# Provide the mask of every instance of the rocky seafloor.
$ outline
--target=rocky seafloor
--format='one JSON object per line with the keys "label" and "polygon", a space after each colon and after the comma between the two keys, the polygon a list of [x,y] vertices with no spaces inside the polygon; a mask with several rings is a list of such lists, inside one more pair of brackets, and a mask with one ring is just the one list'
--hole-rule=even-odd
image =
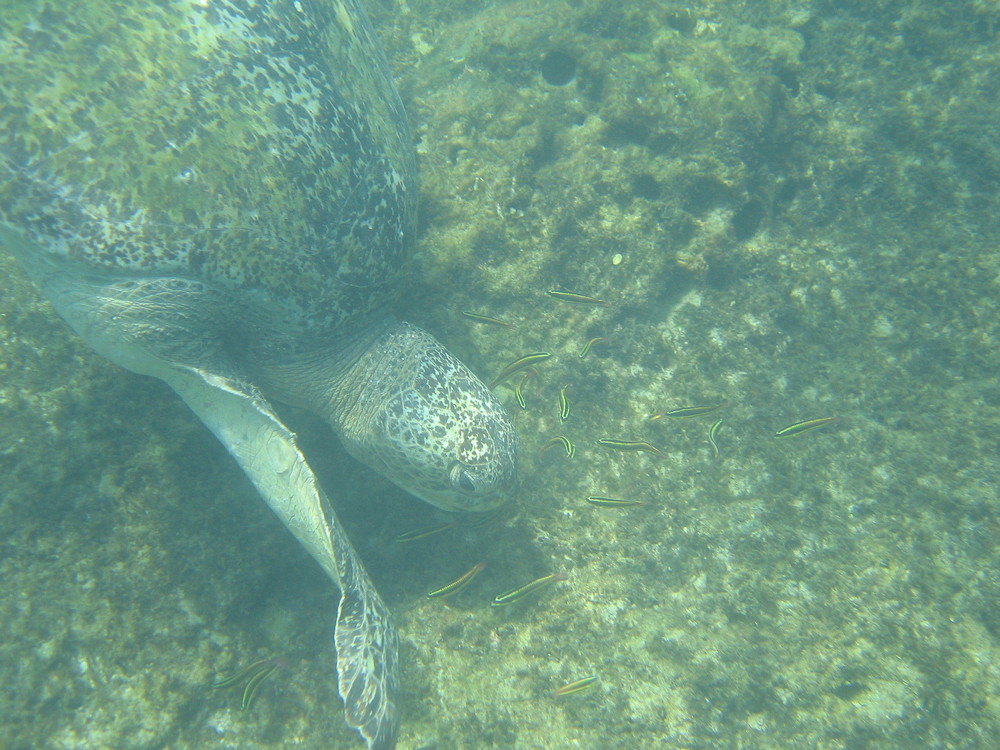
{"label": "rocky seafloor", "polygon": [[[999,4],[995,2],[498,2],[432,3],[414,0],[372,7],[414,128],[421,172],[421,238],[402,315],[430,329],[486,380],[522,353],[553,353],[523,385],[524,411],[507,384],[497,390],[515,415],[522,446],[520,497],[496,523],[399,544],[396,535],[448,519],[347,459],[308,415],[289,413],[400,628],[404,691],[401,748],[992,748],[1000,744],[1000,501],[997,496],[1000,425],[1000,281]],[[108,365],[71,336],[5,253],[0,308],[0,743],[5,748],[170,748],[361,747],[341,717],[331,639],[336,592],[259,499],[224,451],[167,387]],[[212,690],[211,682],[266,656],[283,664],[243,712],[238,690]],[[567,576],[528,601],[492,608],[495,594],[553,571]],[[443,602],[424,595],[481,561],[487,567],[462,593]],[[791,423],[831,415],[839,422],[786,440],[772,435]],[[665,455],[616,451],[596,444],[599,438],[648,441]],[[691,419],[647,418],[673,408],[726,403],[724,409]],[[551,287],[593,295],[610,306],[572,304],[546,296]],[[587,691],[555,698],[554,689],[589,674],[600,679]],[[589,494],[647,501],[629,509],[591,506]],[[514,328],[476,323],[463,310],[501,318]],[[574,442],[575,455],[544,445],[558,434]],[[572,412],[561,421],[558,394],[564,387]],[[707,432],[721,418],[716,456]]]}

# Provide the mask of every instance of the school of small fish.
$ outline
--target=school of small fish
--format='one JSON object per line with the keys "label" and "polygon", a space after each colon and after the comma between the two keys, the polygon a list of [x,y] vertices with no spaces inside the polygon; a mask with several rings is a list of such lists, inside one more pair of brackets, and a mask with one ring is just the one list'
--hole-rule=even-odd
{"label": "school of small fish", "polygon": [[[493,388],[509,382],[517,373],[522,375],[511,388],[519,409],[528,410],[523,388],[527,381],[538,374],[537,366],[553,358],[552,352],[542,351],[527,354],[516,358],[500,370],[488,386]],[[507,606],[530,598],[555,583],[567,580],[565,572],[553,572],[514,587],[495,596],[492,601],[492,607]],[[651,414],[644,419],[648,422],[690,419],[722,411],[730,405],[727,400],[695,405],[679,406]],[[668,455],[647,440],[610,437],[600,437],[594,443],[602,448],[622,452],[645,453],[658,459],[666,459]],[[795,437],[841,421],[839,416],[828,416],[801,420],[775,431],[771,437],[778,439]],[[430,591],[427,598],[447,598],[462,592],[486,566],[486,562],[479,562],[456,579]],[[612,303],[593,296],[560,289],[548,289],[546,295],[559,301],[605,308],[610,307]],[[596,494],[585,497],[587,504],[601,508],[631,508],[649,505],[649,501],[635,498],[618,498]],[[594,674],[573,680],[553,690],[551,696],[557,698],[583,692],[598,682],[599,676]],[[397,542],[409,542],[422,539],[462,524],[456,521],[417,529],[397,536]],[[572,459],[576,454],[576,445],[565,435],[559,434],[546,440],[537,451],[538,457],[554,446],[561,445],[567,458]],[[560,388],[558,394],[558,412],[560,423],[565,423],[572,414],[568,383]],[[714,458],[720,458],[721,450],[718,438],[724,419],[716,419],[706,433]],[[515,324],[484,314],[466,311],[462,314],[476,322],[506,328],[514,328]],[[579,351],[578,358],[584,359],[595,345],[608,345],[609,337],[597,336],[587,340]],[[490,518],[475,524],[483,525],[494,519]]]}

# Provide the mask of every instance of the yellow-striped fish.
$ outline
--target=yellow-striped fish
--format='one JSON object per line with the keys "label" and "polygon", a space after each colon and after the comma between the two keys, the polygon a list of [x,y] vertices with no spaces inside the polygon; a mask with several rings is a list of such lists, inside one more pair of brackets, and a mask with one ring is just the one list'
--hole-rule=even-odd
{"label": "yellow-striped fish", "polygon": [[840,421],[840,417],[835,416],[807,420],[790,425],[775,432],[774,438],[787,438],[797,436],[805,433]]}
{"label": "yellow-striped fish", "polygon": [[515,387],[514,392],[517,403],[521,409],[526,410],[526,403],[523,394],[523,387],[528,378],[537,373],[537,371],[533,368],[527,371]]}
{"label": "yellow-striped fish", "polygon": [[554,298],[564,301],[576,303],[596,305],[596,306],[609,307],[610,303],[606,301],[590,296],[562,290],[550,289],[545,293]]}
{"label": "yellow-striped fish", "polygon": [[558,572],[538,578],[524,585],[504,593],[496,596],[492,602],[492,606],[503,606],[520,600],[526,596],[536,592],[542,588],[554,582],[566,580],[566,573]]}
{"label": "yellow-striped fish", "polygon": [[262,683],[272,675],[279,667],[278,663],[274,663],[253,675],[247,683],[242,694],[241,705],[241,710],[245,710],[249,708],[253,701]]}
{"label": "yellow-striped fish", "polygon": [[485,562],[479,562],[459,578],[439,588],[432,591],[427,594],[427,598],[444,598],[456,594],[465,588],[486,566]]}
{"label": "yellow-striped fish", "polygon": [[563,422],[567,420],[570,415],[571,411],[570,405],[566,394],[566,390],[570,386],[566,385],[560,389],[559,395],[560,415],[560,421]]}
{"label": "yellow-striped fish", "polygon": [[597,441],[600,445],[617,450],[624,451],[644,452],[649,453],[661,458],[666,458],[667,456],[657,448],[649,443],[644,441],[627,441],[602,438]]}
{"label": "yellow-striped fish", "polygon": [[593,505],[601,507],[625,507],[640,506],[648,504],[646,501],[627,499],[620,499],[598,496],[587,496],[587,502]]}
{"label": "yellow-striped fish", "polygon": [[728,402],[725,401],[720,403],[708,405],[683,407],[677,408],[663,412],[659,412],[649,416],[648,419],[651,421],[663,418],[689,418],[711,413],[715,412],[728,406]]}
{"label": "yellow-striped fish", "polygon": [[598,680],[598,675],[592,675],[568,683],[553,691],[553,697],[559,697],[569,695],[581,692],[593,686]]}
{"label": "yellow-striped fish", "polygon": [[720,454],[720,452],[717,441],[717,435],[725,420],[719,419],[710,428],[708,436],[709,441],[714,451],[714,456],[717,458]]}
{"label": "yellow-striped fish", "polygon": [[541,454],[550,447],[560,442],[563,446],[567,457],[573,457],[575,454],[575,445],[565,436],[559,435],[547,441],[538,451],[539,455]]}
{"label": "yellow-striped fish", "polygon": [[521,357],[507,365],[491,382],[488,387],[492,389],[509,378],[514,374],[535,364],[545,360],[553,355],[549,352],[537,352]]}
{"label": "yellow-striped fish", "polygon": [[231,676],[213,683],[212,688],[221,689],[243,683],[243,691],[241,701],[241,710],[246,710],[251,705],[260,685],[282,665],[281,661],[275,658],[267,658],[255,662]]}
{"label": "yellow-striped fish", "polygon": [[594,337],[587,341],[582,348],[579,353],[579,359],[585,358],[591,349],[594,344],[606,341],[606,337]]}

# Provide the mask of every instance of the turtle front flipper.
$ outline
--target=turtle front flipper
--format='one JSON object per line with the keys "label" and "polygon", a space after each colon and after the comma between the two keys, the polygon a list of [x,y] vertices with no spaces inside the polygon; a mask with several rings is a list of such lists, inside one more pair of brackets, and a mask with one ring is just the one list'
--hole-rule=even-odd
{"label": "turtle front flipper", "polygon": [[348,724],[358,730],[372,750],[393,748],[398,730],[398,637],[384,602],[376,591],[296,441],[296,437],[280,420],[269,403],[250,384],[196,368],[180,367],[161,375],[226,447],[280,519],[340,587],[341,595],[335,633],[339,690]]}

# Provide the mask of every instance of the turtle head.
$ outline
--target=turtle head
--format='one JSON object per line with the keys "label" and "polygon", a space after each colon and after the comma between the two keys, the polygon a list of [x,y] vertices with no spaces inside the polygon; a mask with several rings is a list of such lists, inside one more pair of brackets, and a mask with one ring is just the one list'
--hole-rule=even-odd
{"label": "turtle head", "polygon": [[516,484],[516,434],[504,407],[477,377],[429,334],[409,324],[396,324],[377,338],[351,368],[351,375],[340,385],[352,384],[343,398],[344,406],[334,423],[348,451],[407,491],[436,506],[452,511],[486,511],[501,505],[512,493]]}

